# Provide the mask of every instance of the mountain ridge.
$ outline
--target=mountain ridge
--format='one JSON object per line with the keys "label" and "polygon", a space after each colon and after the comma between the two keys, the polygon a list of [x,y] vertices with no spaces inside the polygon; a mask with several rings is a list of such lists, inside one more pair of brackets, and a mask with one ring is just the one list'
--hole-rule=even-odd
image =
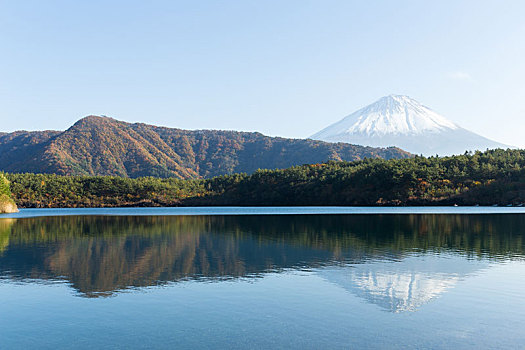
{"label": "mountain ridge", "polygon": [[219,130],[187,130],[163,127],[141,123],[130,123],[106,117],[92,115],[80,119],[65,131],[18,131],[0,134],[0,171],[15,172],[51,173],[62,175],[110,175],[130,177],[139,177],[146,176],[188,178],[209,177],[240,172],[250,173],[260,168],[276,169],[311,163],[319,163],[331,160],[354,160],[379,157],[387,159],[412,157],[410,153],[397,148],[389,148],[383,149],[339,143],[333,143],[304,139],[290,139],[266,136],[260,133]]}

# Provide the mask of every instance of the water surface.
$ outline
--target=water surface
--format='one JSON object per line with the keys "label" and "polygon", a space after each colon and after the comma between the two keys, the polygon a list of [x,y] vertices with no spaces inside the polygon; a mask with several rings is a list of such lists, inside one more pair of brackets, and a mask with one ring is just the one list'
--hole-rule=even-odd
{"label": "water surface", "polygon": [[521,348],[525,341],[523,326],[525,322],[525,214],[462,215],[458,214],[421,214],[287,215],[270,215],[219,215],[123,215],[110,211],[103,215],[37,216],[0,219],[0,323],[2,348],[234,348],[415,348]]}
{"label": "water surface", "polygon": [[324,206],[318,207],[311,206],[307,207],[154,207],[138,208],[132,207],[122,208],[35,208],[21,209],[19,213],[7,214],[0,214],[0,218],[21,218],[45,216],[103,215],[118,216],[155,216],[160,215],[164,216],[201,215],[299,215],[342,214],[457,214],[525,214],[525,207],[512,206],[506,207],[479,207],[472,206],[458,207],[450,206],[394,207],[336,207]]}

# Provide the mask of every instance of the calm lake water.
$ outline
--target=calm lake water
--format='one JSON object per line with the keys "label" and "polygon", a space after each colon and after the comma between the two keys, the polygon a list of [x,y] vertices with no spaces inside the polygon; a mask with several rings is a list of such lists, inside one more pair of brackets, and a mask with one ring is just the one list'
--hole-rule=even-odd
{"label": "calm lake water", "polygon": [[485,215],[451,213],[443,214],[399,214],[362,209],[360,214],[335,214],[338,210],[299,216],[296,208],[253,213],[248,209],[227,213],[200,209],[183,213],[158,209],[75,211],[25,210],[14,216],[0,216],[0,349],[110,348],[121,349],[160,348],[320,349],[379,348],[400,349],[525,348],[525,215],[511,212],[522,208],[475,209]]}

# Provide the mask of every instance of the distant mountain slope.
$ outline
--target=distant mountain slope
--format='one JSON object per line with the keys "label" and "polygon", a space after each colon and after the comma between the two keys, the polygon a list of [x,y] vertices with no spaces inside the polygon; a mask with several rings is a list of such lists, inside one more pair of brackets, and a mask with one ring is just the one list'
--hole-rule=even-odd
{"label": "distant mountain slope", "polygon": [[407,96],[391,95],[382,98],[372,104],[357,111],[311,136],[312,139],[334,142],[342,142],[377,147],[396,146],[413,153],[427,155],[444,155],[461,154],[468,150],[472,151],[499,148],[508,148],[508,146],[491,140],[462,128],[449,120]]}
{"label": "distant mountain slope", "polygon": [[62,133],[58,131],[36,131],[32,132],[22,131],[17,131],[12,133],[5,133],[0,136],[0,170],[17,169],[24,169],[25,172],[42,172],[42,169],[46,167],[43,162],[44,145],[52,138]]}
{"label": "distant mountain slope", "polygon": [[359,146],[342,143],[329,143],[311,140],[278,138],[265,136],[259,133],[228,131],[202,130],[193,131],[160,127],[138,123],[132,124],[105,117],[89,116],[80,120],[64,132],[53,131],[31,132],[22,131],[0,135],[0,170],[11,172],[28,172],[51,173],[66,175],[113,175],[131,177],[150,176],[188,178],[197,177],[207,177],[238,172],[250,173],[260,168],[275,169],[310,163],[318,163],[330,160],[358,160],[364,158],[406,158],[412,155],[397,148],[384,149]]}

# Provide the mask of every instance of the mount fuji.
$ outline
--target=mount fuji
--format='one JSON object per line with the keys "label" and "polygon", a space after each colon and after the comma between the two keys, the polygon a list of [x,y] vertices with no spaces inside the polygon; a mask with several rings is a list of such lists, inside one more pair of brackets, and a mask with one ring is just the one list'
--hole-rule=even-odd
{"label": "mount fuji", "polygon": [[497,148],[509,148],[510,146],[502,144],[484,137],[461,127],[411,98],[407,96],[397,95],[390,95],[381,98],[377,101],[355,112],[315,134],[309,138],[313,139],[331,142],[342,142],[368,146],[381,147],[396,146],[415,154],[432,155],[444,155],[461,154],[467,151],[481,150]]}

